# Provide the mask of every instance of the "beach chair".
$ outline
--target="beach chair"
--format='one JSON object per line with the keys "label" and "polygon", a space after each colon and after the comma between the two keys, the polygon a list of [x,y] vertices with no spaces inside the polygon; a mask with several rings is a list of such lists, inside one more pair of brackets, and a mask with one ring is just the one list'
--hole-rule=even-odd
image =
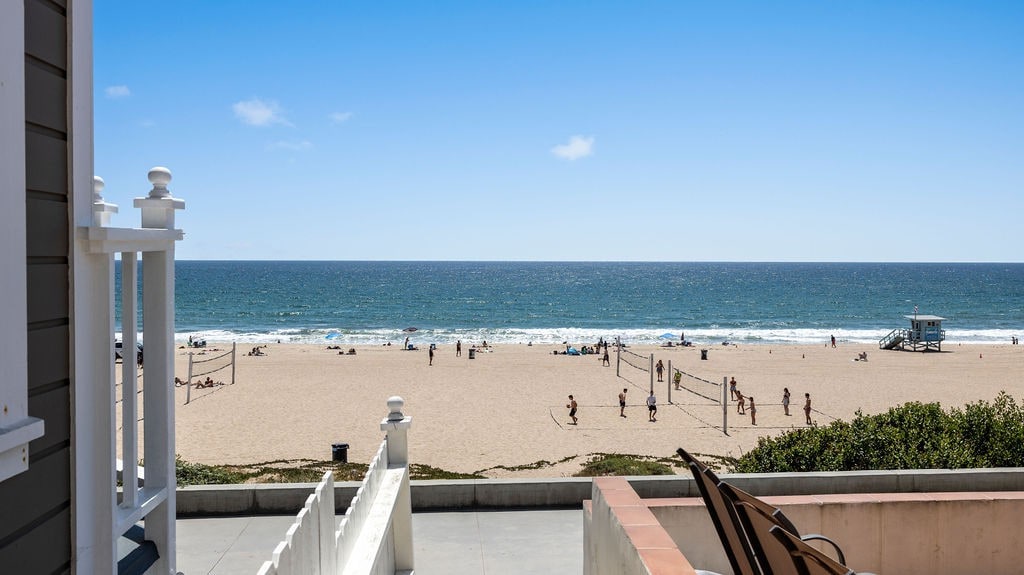
{"label": "beach chair", "polygon": [[[733,486],[723,482],[705,465],[680,447],[677,452],[688,464],[690,468],[734,572],[739,575],[780,575],[789,571],[782,571],[778,574],[771,567],[768,554],[778,560],[779,547],[764,544],[757,536],[767,537],[768,528],[777,525],[805,541],[816,540],[825,541],[833,547],[841,563],[845,563],[845,556],[837,544],[826,536],[818,534],[801,535],[795,526],[782,511]],[[740,513],[757,512],[757,517],[751,516],[746,522]],[[762,531],[750,531],[748,524],[763,527]],[[738,509],[738,503],[744,503],[749,509]],[[761,525],[761,517],[765,518],[767,524]]]}
{"label": "beach chair", "polygon": [[[777,526],[769,528],[769,534],[775,538],[783,548],[787,550],[793,562],[797,572],[801,575],[857,575],[855,571],[836,561],[807,544],[796,536]],[[870,575],[863,572],[861,575]]]}

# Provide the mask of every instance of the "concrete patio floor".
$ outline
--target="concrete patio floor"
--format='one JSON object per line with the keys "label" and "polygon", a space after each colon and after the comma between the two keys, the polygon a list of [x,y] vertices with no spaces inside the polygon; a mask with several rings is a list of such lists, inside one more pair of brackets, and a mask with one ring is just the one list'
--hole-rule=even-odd
{"label": "concrete patio floor", "polygon": [[[583,517],[581,509],[565,510],[430,512],[413,514],[413,533],[415,549],[415,570],[418,575],[507,575],[529,573],[581,574],[583,570]],[[177,520],[177,570],[185,575],[215,574],[219,575],[254,574],[263,563],[271,558],[272,550],[282,538],[295,516],[257,516],[184,519]]]}

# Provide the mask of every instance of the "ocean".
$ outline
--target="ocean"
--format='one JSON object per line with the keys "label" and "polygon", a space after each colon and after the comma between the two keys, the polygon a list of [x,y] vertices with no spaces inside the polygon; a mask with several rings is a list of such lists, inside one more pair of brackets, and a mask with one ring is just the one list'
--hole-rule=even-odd
{"label": "ocean", "polygon": [[822,344],[833,335],[841,342],[875,343],[893,329],[910,327],[905,315],[924,314],[943,316],[947,343],[1010,343],[1012,336],[1024,335],[1024,264],[962,263],[684,263],[544,262],[178,261],[176,265],[176,332],[181,341],[191,337],[220,342],[261,343],[323,343],[365,345],[401,342],[408,335],[416,344],[465,342],[514,343],[589,343],[619,337],[631,344],[655,344],[684,335],[697,344]]}

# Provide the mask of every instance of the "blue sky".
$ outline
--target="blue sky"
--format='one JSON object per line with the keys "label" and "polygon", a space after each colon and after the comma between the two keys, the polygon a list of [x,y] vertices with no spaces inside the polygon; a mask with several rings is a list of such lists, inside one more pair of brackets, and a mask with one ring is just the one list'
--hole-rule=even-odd
{"label": "blue sky", "polygon": [[187,232],[178,259],[796,261],[1024,261],[1020,221],[1024,210],[1024,2],[426,2],[129,2],[118,0],[95,3],[95,168],[106,181],[105,200],[121,205],[113,225],[136,226],[139,218],[130,201],[148,191],[146,172],[154,165],[168,166],[175,175],[170,190],[188,203],[177,224]]}

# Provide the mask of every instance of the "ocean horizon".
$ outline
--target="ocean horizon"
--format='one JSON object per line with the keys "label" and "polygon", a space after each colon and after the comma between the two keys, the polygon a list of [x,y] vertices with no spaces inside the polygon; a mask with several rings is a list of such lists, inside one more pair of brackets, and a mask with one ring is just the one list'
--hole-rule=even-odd
{"label": "ocean horizon", "polygon": [[407,335],[417,344],[467,342],[536,344],[589,343],[618,337],[630,344],[658,344],[684,336],[697,345],[736,344],[822,344],[832,336],[845,343],[875,343],[893,329],[909,327],[908,314],[941,315],[949,344],[1007,344],[1024,330],[1024,263],[684,262],[278,261],[228,261],[180,260],[176,262],[176,330],[179,341],[191,337],[215,342],[371,345],[402,342]]}

